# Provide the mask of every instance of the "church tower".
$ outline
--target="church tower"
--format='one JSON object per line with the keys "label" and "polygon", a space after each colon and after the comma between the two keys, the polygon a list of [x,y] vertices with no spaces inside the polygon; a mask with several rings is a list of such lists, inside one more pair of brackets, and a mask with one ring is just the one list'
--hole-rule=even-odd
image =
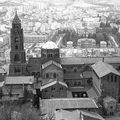
{"label": "church tower", "polygon": [[21,21],[18,16],[17,13],[17,12],[16,10],[15,16],[12,22],[11,37],[10,35],[11,39],[11,46],[10,59],[9,74],[11,76],[19,76],[26,75],[26,57],[24,47],[24,42],[23,33],[23,29],[21,27]]}

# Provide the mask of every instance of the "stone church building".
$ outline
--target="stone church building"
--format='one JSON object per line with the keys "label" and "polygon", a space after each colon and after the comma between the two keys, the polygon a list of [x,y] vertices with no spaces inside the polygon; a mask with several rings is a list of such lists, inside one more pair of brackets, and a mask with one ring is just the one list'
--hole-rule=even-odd
{"label": "stone church building", "polygon": [[21,21],[16,12],[16,14],[12,22],[11,37],[11,44],[10,61],[9,72],[9,76],[34,76],[35,80],[34,84],[37,86],[37,89],[41,90],[43,99],[44,98],[48,98],[49,94],[49,98],[58,97],[66,97],[70,98],[75,97],[84,97],[96,98],[100,96],[99,92],[96,88],[93,83],[92,76],[93,78],[92,73],[93,73],[91,65],[98,61],[98,59],[92,58],[87,58],[67,57],[60,57],[60,50],[58,46],[54,42],[49,40],[42,46],[41,51],[41,57],[29,58],[27,62],[26,60],[26,56],[24,48],[24,39],[23,30],[21,27]]}

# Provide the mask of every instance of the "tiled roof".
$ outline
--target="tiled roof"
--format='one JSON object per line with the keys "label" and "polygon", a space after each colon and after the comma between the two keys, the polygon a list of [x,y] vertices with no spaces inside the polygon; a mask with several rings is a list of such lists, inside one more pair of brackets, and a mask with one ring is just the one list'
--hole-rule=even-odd
{"label": "tiled roof", "polygon": [[58,63],[52,60],[51,60],[43,64],[42,65],[42,69],[44,69],[50,65],[53,64],[58,67],[61,68],[63,67]]}
{"label": "tiled roof", "polygon": [[120,74],[112,65],[105,63],[101,61],[98,62],[93,65],[92,66],[93,69],[98,76],[99,78],[104,77],[104,76],[109,74],[110,73],[116,74],[116,75],[120,76]]}
{"label": "tiled roof", "polygon": [[58,49],[58,46],[56,45],[57,44],[52,41],[47,41],[42,47],[42,49]]}
{"label": "tiled roof", "polygon": [[62,110],[57,110],[59,111],[55,111],[55,120],[63,120],[61,119],[68,120],[83,120],[81,119],[85,117],[83,116],[87,116],[94,119],[95,120],[104,120],[104,118],[98,114],[94,112],[85,111],[77,110],[72,111]]}
{"label": "tiled roof", "polygon": [[72,65],[85,64],[92,64],[98,62],[100,60],[102,60],[102,58],[89,58],[85,57],[87,58],[81,57],[76,57],[72,58],[74,57],[68,57],[70,58],[66,57],[65,58],[61,58],[61,64],[64,65],[70,65],[74,64]]}
{"label": "tiled roof", "polygon": [[72,112],[65,110],[58,110],[60,111],[55,111],[55,120],[80,120],[80,114],[79,114],[76,112]]}
{"label": "tiled roof", "polygon": [[[101,57],[64,57],[62,58],[61,59],[61,64],[64,65],[70,65],[75,64],[73,65],[84,64],[93,64],[99,61],[102,61],[104,59]],[[104,60],[104,62],[109,63],[120,63],[120,57],[105,57]]]}
{"label": "tiled roof", "polygon": [[80,111],[81,115],[90,117],[91,118],[98,120],[105,120],[103,117],[98,114],[94,112],[82,111]]}
{"label": "tiled roof", "polygon": [[103,101],[106,102],[111,102],[112,101],[117,102],[116,99],[115,99],[112,97],[108,96],[104,98]]}
{"label": "tiled roof", "polygon": [[6,85],[17,84],[15,85],[20,84],[33,84],[34,82],[34,77],[32,76],[7,76],[5,79],[5,85]]}
{"label": "tiled roof", "polygon": [[74,109],[89,108],[98,108],[97,104],[95,103],[94,99],[90,98],[61,98],[59,99],[42,99],[41,103],[42,105],[42,112],[45,113],[53,112],[57,109]]}
{"label": "tiled roof", "polygon": [[91,98],[98,98],[99,97],[96,92],[93,88],[90,88],[87,92],[87,93],[90,99]]}
{"label": "tiled roof", "polygon": [[42,90],[51,86],[56,85],[54,84],[59,84],[63,86],[68,87],[66,83],[59,81],[51,81],[53,82],[49,82],[49,83],[42,86],[41,85],[41,90]]}

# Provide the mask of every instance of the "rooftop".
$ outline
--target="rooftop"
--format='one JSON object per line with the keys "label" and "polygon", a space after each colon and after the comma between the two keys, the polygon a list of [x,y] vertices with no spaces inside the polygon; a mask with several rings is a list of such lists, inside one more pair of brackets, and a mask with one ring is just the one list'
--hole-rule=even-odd
{"label": "rooftop", "polygon": [[[62,57],[61,60],[61,64],[64,65],[72,65],[85,64],[94,64],[95,63],[103,60],[103,57]],[[120,57],[104,57],[104,62],[109,63],[120,63]]]}
{"label": "rooftop", "polygon": [[41,101],[42,107],[42,112],[45,113],[53,112],[57,109],[79,109],[92,108],[97,109],[98,107],[94,100],[95,99],[89,98],[61,98],[59,99],[44,99]]}
{"label": "rooftop", "polygon": [[16,24],[21,23],[21,21],[18,16],[17,13],[17,12],[16,10],[14,18],[12,22],[13,23],[18,23]]}
{"label": "rooftop", "polygon": [[42,47],[42,49],[58,49],[58,46],[56,45],[57,44],[52,41],[49,41],[45,43]]}
{"label": "rooftop", "polygon": [[49,82],[49,83],[42,86],[41,85],[41,90],[42,90],[51,86],[56,85],[54,84],[59,84],[63,86],[68,87],[66,83],[59,81],[56,80],[56,81]]}
{"label": "rooftop", "polygon": [[101,61],[98,62],[93,65],[92,66],[93,69],[98,76],[99,78],[104,77],[104,76],[109,74],[112,73],[116,75],[120,76],[120,73],[111,65]]}
{"label": "rooftop", "polygon": [[92,112],[85,111],[77,110],[70,112],[72,111],[62,110],[58,110],[60,111],[55,111],[55,120],[63,120],[61,119],[68,120],[82,120],[83,115],[84,116],[87,116],[94,119],[99,120],[104,120],[104,118],[102,118],[99,114]]}
{"label": "rooftop", "polygon": [[61,68],[63,67],[58,63],[52,60],[51,60],[43,64],[42,65],[42,69],[44,69],[50,65],[53,64],[58,67]]}
{"label": "rooftop", "polygon": [[12,85],[10,84],[14,85],[18,85],[21,84],[19,85],[23,84],[21,85],[26,84],[33,84],[34,82],[34,77],[32,76],[7,76],[5,79],[5,84],[8,85]]}

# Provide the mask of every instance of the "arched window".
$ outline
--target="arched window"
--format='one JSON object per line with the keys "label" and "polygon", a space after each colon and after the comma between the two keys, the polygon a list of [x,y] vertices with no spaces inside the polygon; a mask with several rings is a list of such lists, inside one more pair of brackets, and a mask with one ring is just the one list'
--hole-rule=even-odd
{"label": "arched window", "polygon": [[50,54],[51,59],[53,56],[53,54]]}
{"label": "arched window", "polygon": [[46,74],[46,78],[49,78],[49,74],[47,72]]}
{"label": "arched window", "polygon": [[46,57],[46,54],[42,54],[42,57]]}
{"label": "arched window", "polygon": [[53,75],[53,78],[56,78],[57,76],[55,72]]}
{"label": "arched window", "polygon": [[77,86],[77,84],[78,83],[74,82],[74,86]]}
{"label": "arched window", "polygon": [[15,73],[19,73],[20,71],[20,69],[19,68],[15,68],[14,71]]}
{"label": "arched window", "polygon": [[78,82],[78,86],[81,86],[81,82]]}
{"label": "arched window", "polygon": [[66,73],[66,69],[63,69],[63,73]]}
{"label": "arched window", "polygon": [[113,74],[111,74],[111,82],[113,82]]}
{"label": "arched window", "polygon": [[16,45],[15,48],[15,50],[18,50],[18,45]]}
{"label": "arched window", "polygon": [[19,38],[17,37],[15,37],[15,42],[18,42],[19,40]]}
{"label": "arched window", "polygon": [[75,67],[74,72],[77,72],[77,69]]}
{"label": "arched window", "polygon": [[14,61],[20,61],[19,54],[16,54],[14,57]]}

